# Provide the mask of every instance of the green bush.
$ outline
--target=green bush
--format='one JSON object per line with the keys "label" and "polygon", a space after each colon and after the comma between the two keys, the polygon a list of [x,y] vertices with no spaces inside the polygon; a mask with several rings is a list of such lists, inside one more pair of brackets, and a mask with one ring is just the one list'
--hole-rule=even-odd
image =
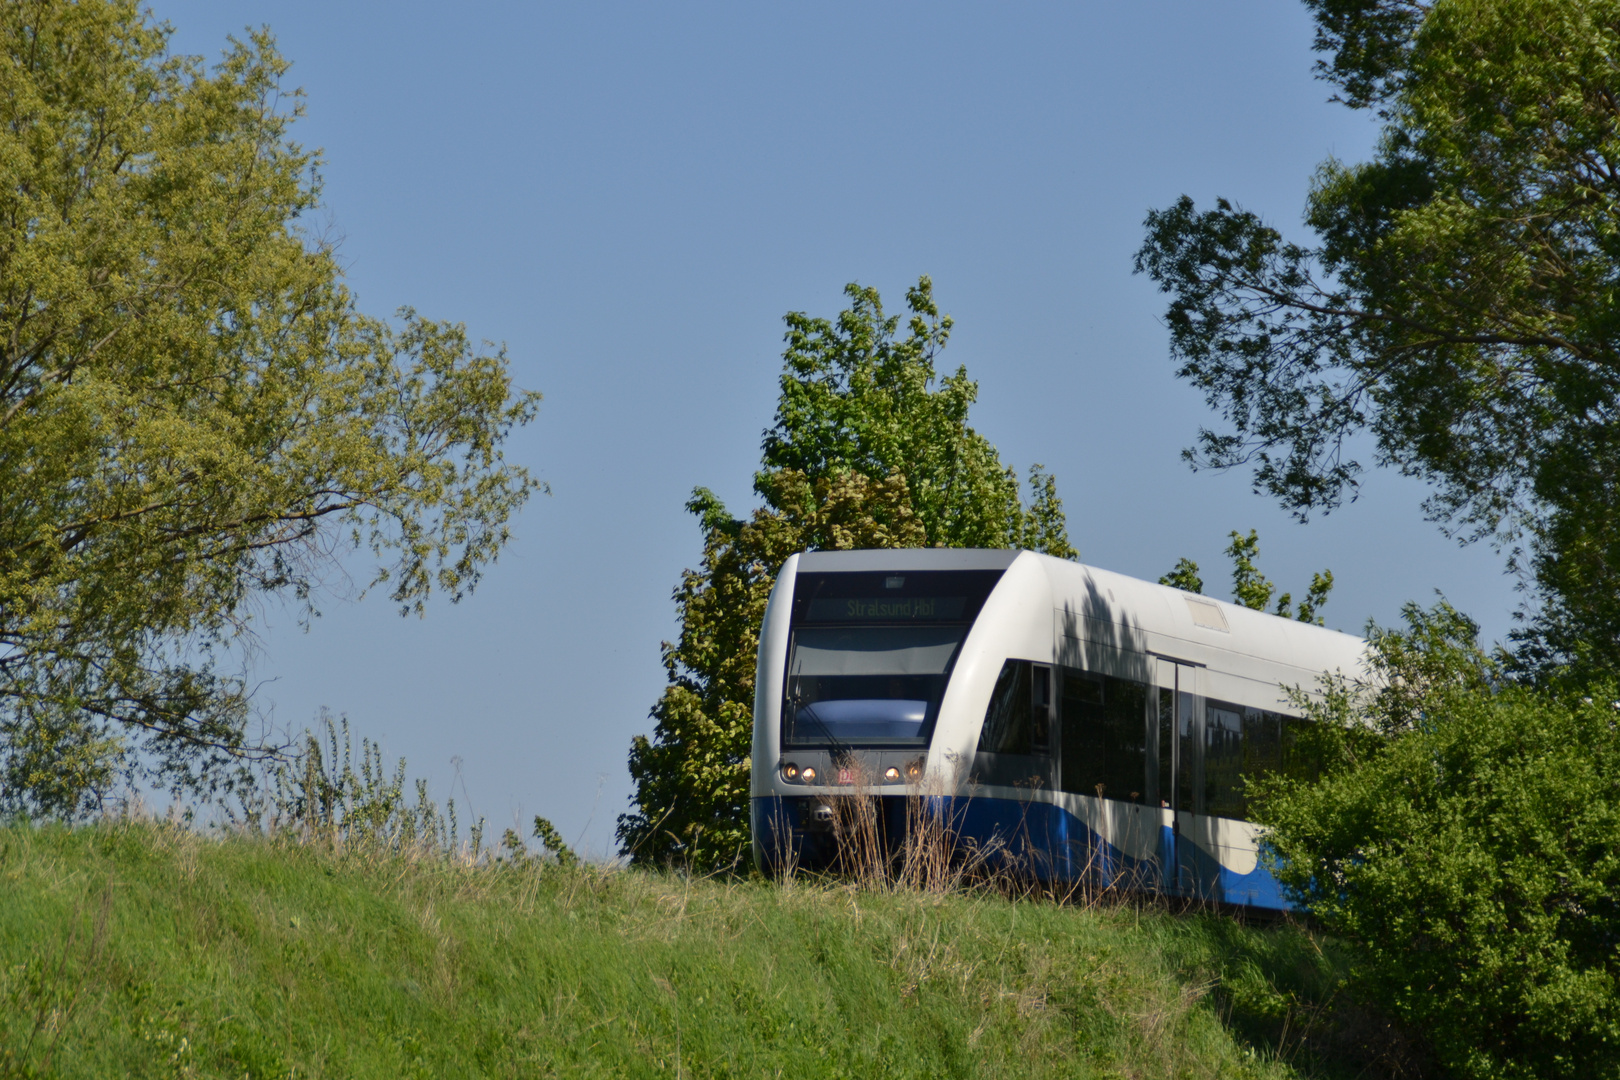
{"label": "green bush", "polygon": [[1338,713],[1340,738],[1322,782],[1277,781],[1260,801],[1278,875],[1293,895],[1331,930],[1360,948],[1352,980],[1376,1005],[1424,1030],[1442,1062],[1468,1077],[1620,1077],[1620,699],[1613,684],[1581,691],[1530,688],[1499,682],[1495,666],[1472,644],[1473,625],[1443,605],[1428,613],[1409,610],[1411,632],[1374,634],[1382,689],[1358,700],[1351,694],[1330,694],[1324,713]]}

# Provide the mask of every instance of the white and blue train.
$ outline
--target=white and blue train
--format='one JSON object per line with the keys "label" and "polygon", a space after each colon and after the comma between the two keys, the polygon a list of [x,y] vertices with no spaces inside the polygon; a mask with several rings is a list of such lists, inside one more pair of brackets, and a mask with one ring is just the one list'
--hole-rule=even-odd
{"label": "white and blue train", "polygon": [[1360,638],[1028,551],[927,549],[804,553],[786,560],[769,602],[760,640],[754,716],[751,805],[755,859],[769,870],[790,850],[801,865],[834,860],[837,800],[876,795],[890,836],[904,827],[908,794],[927,790],[943,800],[956,836],[1061,881],[1091,876],[1171,895],[1270,910],[1290,906],[1259,858],[1256,827],[1246,820],[1245,777],[1311,767],[1299,740],[1303,723],[1282,687],[1316,690],[1322,673],[1362,674],[1367,645]]}

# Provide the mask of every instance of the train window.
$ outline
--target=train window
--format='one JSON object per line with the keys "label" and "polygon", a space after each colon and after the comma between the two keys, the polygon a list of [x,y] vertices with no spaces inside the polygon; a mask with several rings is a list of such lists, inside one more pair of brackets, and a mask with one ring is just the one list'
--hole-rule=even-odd
{"label": "train window", "polygon": [[1169,808],[1173,787],[1175,691],[1169,688],[1158,688],[1157,693],[1158,698],[1156,751],[1158,766],[1157,784],[1152,793],[1161,808]]}
{"label": "train window", "polygon": [[1300,779],[1313,780],[1320,774],[1319,752],[1310,721],[1266,710],[1211,700],[1206,703],[1204,778],[1204,812],[1223,817],[1247,818],[1249,810],[1249,783],[1278,772]]}
{"label": "train window", "polygon": [[1282,734],[1284,717],[1274,712],[1253,708],[1245,710],[1243,735],[1244,771],[1245,776],[1258,776],[1267,774],[1279,768],[1282,760]]}
{"label": "train window", "polygon": [[962,626],[901,626],[806,627],[795,630],[788,668],[783,738],[787,746],[854,744],[916,745],[926,741],[927,730],[942,695],[952,659],[966,629]]}
{"label": "train window", "polygon": [[1147,738],[1149,687],[1134,681],[1090,673],[1067,671],[1063,672],[1060,752],[1062,787],[1068,791],[1139,803],[1149,801]]}
{"label": "train window", "polygon": [[1280,750],[1278,768],[1291,778],[1308,782],[1319,780],[1323,770],[1323,754],[1327,745],[1316,724],[1299,718],[1285,716],[1280,718],[1281,724]]}
{"label": "train window", "polygon": [[1245,816],[1246,806],[1243,778],[1245,771],[1245,720],[1248,709],[1209,699],[1205,711],[1204,809],[1206,813],[1227,818],[1241,818]]}
{"label": "train window", "polygon": [[1202,764],[1202,756],[1199,752],[1198,723],[1201,699],[1191,692],[1177,688],[1177,722],[1176,807],[1183,812],[1205,813],[1201,798],[1202,789],[1198,781]]}
{"label": "train window", "polygon": [[1026,661],[1009,660],[1003,666],[986,712],[973,767],[973,775],[977,783],[1001,786],[1042,787],[1051,784],[1051,667]]}
{"label": "train window", "polygon": [[[1034,752],[1036,728],[1034,713],[1035,691],[1033,684],[1033,665],[1027,661],[1008,660],[999,676],[988,707],[978,746],[980,752],[1027,755]],[[1041,706],[1041,723],[1045,723],[1045,707]]]}
{"label": "train window", "polygon": [[936,675],[945,673],[964,633],[957,627],[900,626],[884,627],[804,628],[795,632],[793,652],[789,670],[792,676]]}
{"label": "train window", "polygon": [[1038,754],[1050,754],[1051,740],[1052,668],[1040,665],[1031,665],[1030,752]]}
{"label": "train window", "polygon": [[782,713],[783,746],[925,746],[938,711],[957,649],[1001,572],[997,571],[894,571],[802,573],[796,576],[791,623],[793,631],[787,665]]}

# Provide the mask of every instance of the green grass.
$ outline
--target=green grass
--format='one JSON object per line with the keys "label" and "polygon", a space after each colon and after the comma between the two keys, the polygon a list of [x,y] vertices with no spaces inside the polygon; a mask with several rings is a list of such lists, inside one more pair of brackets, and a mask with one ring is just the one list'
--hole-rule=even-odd
{"label": "green grass", "polygon": [[640,872],[524,863],[481,867],[347,855],[280,840],[206,837],[149,824],[0,828],[0,1076],[441,1077],[471,1076],[792,1077],[1270,1077],[1363,1075],[1353,1046],[1379,1039],[1374,1026],[1334,1004],[1343,964],[1302,928],[1247,928],[1213,915],[1178,916],[1130,906],[1082,907],[977,894],[934,896],[860,891],[840,884],[694,881]]}

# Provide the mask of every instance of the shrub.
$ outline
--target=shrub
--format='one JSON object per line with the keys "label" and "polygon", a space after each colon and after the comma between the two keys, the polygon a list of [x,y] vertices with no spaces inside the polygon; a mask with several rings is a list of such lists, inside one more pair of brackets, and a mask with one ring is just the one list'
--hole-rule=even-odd
{"label": "shrub", "polygon": [[1277,780],[1259,801],[1276,871],[1290,893],[1331,930],[1359,946],[1354,982],[1378,1006],[1426,1030],[1439,1059],[1469,1077],[1620,1077],[1620,699],[1612,683],[1581,691],[1532,688],[1493,681],[1495,668],[1471,642],[1472,625],[1443,605],[1429,613],[1408,610],[1411,632],[1373,635],[1383,689],[1360,699],[1338,694],[1341,740],[1321,783]]}

